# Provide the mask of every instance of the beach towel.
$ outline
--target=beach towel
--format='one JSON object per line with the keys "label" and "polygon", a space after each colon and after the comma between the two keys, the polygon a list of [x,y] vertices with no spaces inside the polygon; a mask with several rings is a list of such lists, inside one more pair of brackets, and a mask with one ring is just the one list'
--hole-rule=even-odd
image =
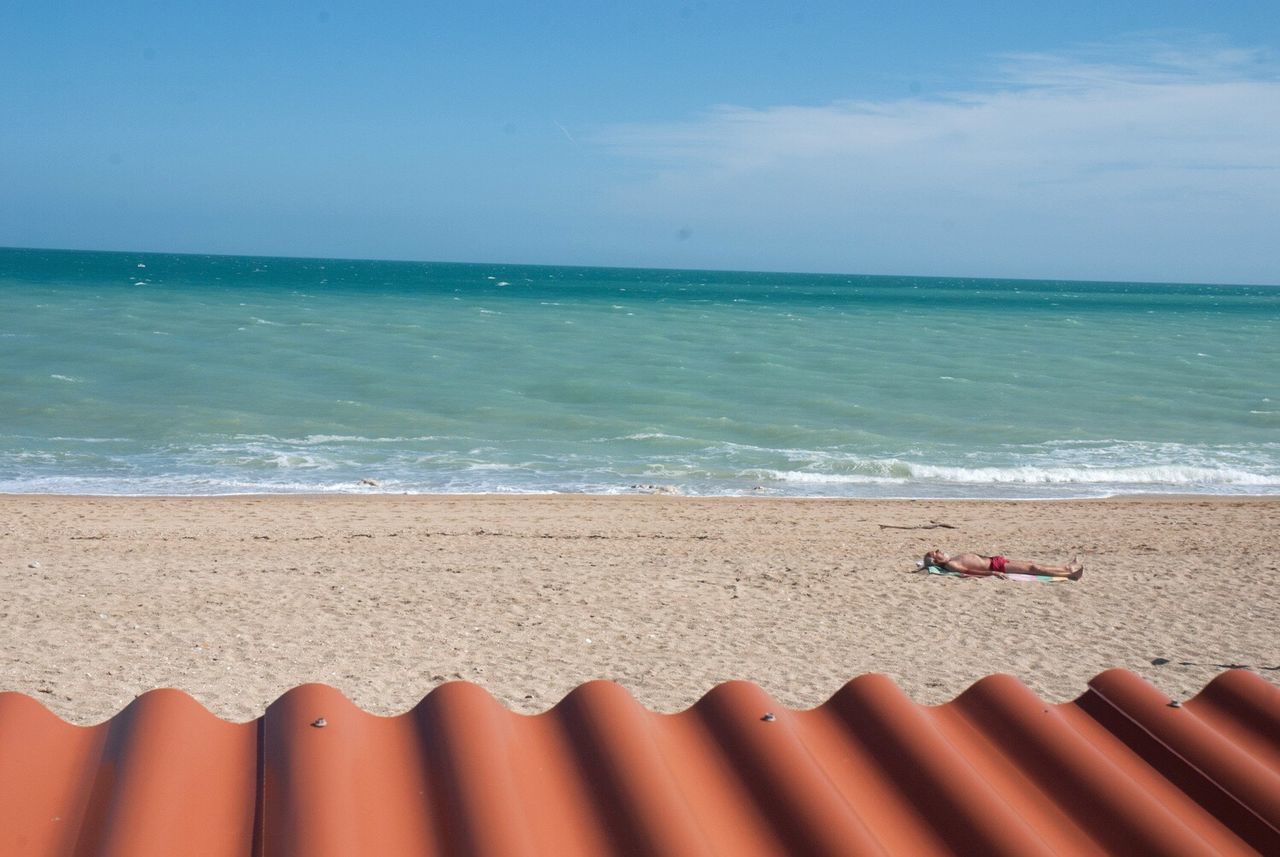
{"label": "beach towel", "polygon": [[989,575],[971,575],[946,569],[931,565],[925,567],[922,561],[917,560],[917,570],[922,571],[929,574],[961,578],[980,577],[989,577],[1020,582],[1041,582],[1052,583],[1068,581],[1068,578],[1045,575],[1038,575],[1010,572],[1000,572]]}

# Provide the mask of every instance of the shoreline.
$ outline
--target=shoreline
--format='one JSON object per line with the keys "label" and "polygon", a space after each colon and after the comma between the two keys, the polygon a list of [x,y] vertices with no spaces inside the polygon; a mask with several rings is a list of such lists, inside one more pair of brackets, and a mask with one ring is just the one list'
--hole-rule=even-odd
{"label": "shoreline", "polygon": [[315,500],[330,498],[354,499],[361,498],[391,498],[395,499],[546,498],[632,499],[655,497],[676,500],[725,501],[794,501],[872,503],[910,503],[915,502],[964,503],[1061,503],[1139,500],[1184,502],[1206,500],[1280,502],[1280,494],[1165,492],[1131,492],[1093,496],[1049,497],[924,497],[894,496],[876,497],[829,495],[791,495],[756,492],[736,494],[686,494],[676,490],[629,490],[610,493],[545,491],[511,492],[394,492],[387,491],[281,492],[210,493],[204,494],[98,494],[78,492],[0,492],[0,499],[43,498],[63,498],[103,500],[170,500],[296,498]]}
{"label": "shoreline", "polygon": [[[899,500],[751,496],[432,494],[353,493],[139,497],[38,494],[0,494],[0,689],[25,692],[71,723],[101,723],[149,688],[176,686],[221,718],[243,723],[298,683],[324,681],[373,714],[403,714],[438,684],[459,678],[477,683],[514,712],[545,712],[583,681],[615,679],[651,711],[682,711],[723,680],[752,680],[787,708],[813,708],[863,672],[885,673],[918,703],[945,703],[991,672],[1011,673],[1047,702],[1074,700],[1095,675],[1111,667],[1129,668],[1176,699],[1191,696],[1230,665],[1243,665],[1280,684],[1280,496],[1148,495],[1066,500]],[[910,572],[921,553],[934,546],[1051,561],[1082,553],[1087,571],[1081,583],[1042,584],[935,578]]]}

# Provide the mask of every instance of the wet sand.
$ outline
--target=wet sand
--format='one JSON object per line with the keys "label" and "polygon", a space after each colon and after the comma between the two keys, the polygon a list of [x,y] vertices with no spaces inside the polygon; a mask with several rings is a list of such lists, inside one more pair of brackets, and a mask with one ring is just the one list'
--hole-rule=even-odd
{"label": "wet sand", "polygon": [[[1229,666],[1245,666],[1280,684],[1280,500],[1177,498],[1044,502],[779,500],[766,498],[423,496],[99,498],[0,495],[0,689],[26,692],[66,719],[85,725],[107,719],[148,688],[178,687],[227,720],[251,720],[287,689],[306,681],[332,684],[374,714],[400,714],[442,681],[475,681],[516,712],[543,712],[582,681],[615,679],[652,710],[680,711],[724,679],[754,680],[786,707],[813,707],[861,672],[886,673],[919,703],[944,703],[990,672],[1010,672],[1049,702],[1076,698],[1091,677],[1112,666],[1134,670],[1175,698],[1186,698]],[[931,546],[1062,563],[1078,552],[1087,566],[1083,581],[1050,584],[934,577],[913,573],[916,561]]]}

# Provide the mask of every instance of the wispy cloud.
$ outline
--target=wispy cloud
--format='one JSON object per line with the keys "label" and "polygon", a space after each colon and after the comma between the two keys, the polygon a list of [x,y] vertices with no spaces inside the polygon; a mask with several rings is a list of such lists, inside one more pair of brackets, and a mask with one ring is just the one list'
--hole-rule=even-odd
{"label": "wispy cloud", "polygon": [[[827,248],[821,266],[857,270],[859,259],[909,271],[909,258],[921,259],[919,239],[933,240],[935,263],[916,268],[938,271],[991,259],[994,273],[1048,273],[1072,276],[1135,276],[1145,263],[1153,276],[1182,279],[1210,276],[1280,280],[1269,235],[1280,220],[1280,74],[1266,53],[1206,43],[1100,46],[1070,54],[1024,54],[999,57],[987,84],[933,98],[846,101],[818,106],[716,107],[686,122],[614,126],[596,135],[593,143],[644,166],[644,178],[622,190],[619,203],[654,217],[677,211],[682,221],[704,221],[725,234],[784,238]],[[1061,263],[1088,253],[1091,242],[1097,249],[1097,271]],[[1200,252],[1191,270],[1180,253]],[[1205,259],[1203,250],[1214,246],[1224,258]],[[849,250],[842,259],[832,246],[840,241]]]}

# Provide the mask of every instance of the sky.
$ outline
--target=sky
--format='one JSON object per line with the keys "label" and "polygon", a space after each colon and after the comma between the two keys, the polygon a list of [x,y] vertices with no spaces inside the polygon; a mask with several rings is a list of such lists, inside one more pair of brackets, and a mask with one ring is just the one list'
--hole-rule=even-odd
{"label": "sky", "polygon": [[1125,2],[796,2],[285,3],[47,2],[0,3],[0,246],[482,262],[919,275],[1280,284],[1280,4],[1273,0]]}

